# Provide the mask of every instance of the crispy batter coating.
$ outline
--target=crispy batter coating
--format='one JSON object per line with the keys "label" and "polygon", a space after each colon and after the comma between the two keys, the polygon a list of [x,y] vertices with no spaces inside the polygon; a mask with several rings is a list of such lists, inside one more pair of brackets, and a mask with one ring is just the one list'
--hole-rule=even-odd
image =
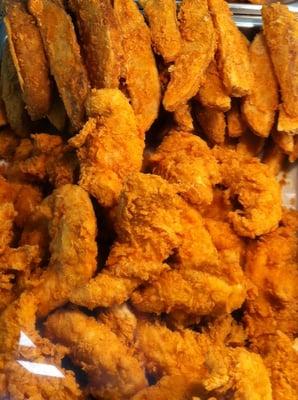
{"label": "crispy batter coating", "polygon": [[230,96],[239,97],[245,96],[251,92],[253,76],[249,58],[248,47],[246,39],[237,27],[232,18],[232,15],[225,0],[208,0],[210,10],[218,37],[218,45],[219,67],[223,80],[225,86]]}
{"label": "crispy batter coating", "polygon": [[188,132],[193,132],[195,129],[194,123],[192,115],[192,107],[190,103],[185,103],[187,104],[181,104],[178,109],[174,111],[173,116],[178,130],[180,130]]}
{"label": "crispy batter coating", "polygon": [[86,61],[86,66],[88,71],[90,82],[93,88],[118,88],[120,77],[122,73],[123,55],[120,30],[114,12],[113,8],[109,0],[103,0],[99,1],[95,0],[88,1],[80,0],[68,0],[68,4],[72,13],[76,16],[76,21],[79,31],[80,40]]}
{"label": "crispy batter coating", "polygon": [[7,161],[11,159],[13,159],[12,158],[19,143],[19,139],[17,137],[11,129],[7,127],[7,128],[2,129],[0,132],[0,158]]}
{"label": "crispy batter coating", "polygon": [[253,157],[259,157],[261,152],[262,152],[265,142],[265,138],[256,135],[250,131],[246,129],[245,130],[242,134],[237,145],[236,144],[236,149],[238,153],[244,156]]}
{"label": "crispy batter coating", "polygon": [[257,159],[242,155],[233,150],[225,149],[221,147],[216,147],[213,151],[219,163],[222,182],[229,190],[231,199],[236,197],[239,204],[238,208],[228,215],[235,231],[241,236],[253,238],[275,230],[281,218],[281,199],[280,186],[265,164],[263,164]]}
{"label": "crispy batter coating", "polygon": [[278,175],[278,174],[283,168],[286,159],[286,155],[284,154],[278,145],[273,142],[271,142],[265,149],[264,156],[263,154],[262,162],[266,164],[274,175]]}
{"label": "crispy batter coating", "polygon": [[[32,120],[37,120],[43,117],[48,113],[51,103],[51,86],[49,76],[49,69],[45,54],[41,36],[34,19],[27,11],[25,5],[20,1],[13,1],[9,4],[4,21],[8,38],[9,47],[18,76],[19,82],[22,92],[22,96],[29,114]],[[32,55],[34,55],[34,62],[32,62]]]}
{"label": "crispy batter coating", "polygon": [[83,367],[89,378],[89,389],[92,395],[97,398],[114,399],[112,400],[129,399],[138,391],[147,386],[147,382],[143,368],[137,359],[130,354],[129,350],[109,328],[109,327],[78,311],[58,311],[50,316],[46,323],[46,332],[47,336],[54,340],[60,342],[69,348],[71,358],[75,364]]}
{"label": "crispy batter coating", "polygon": [[197,93],[200,87],[205,80],[205,74],[209,64],[214,56],[216,42],[215,33],[210,15],[208,9],[207,0],[183,0],[180,9],[178,18],[179,20],[179,27],[182,39],[182,46],[180,55],[176,59],[174,64],[170,69],[170,80],[164,96],[163,103],[166,110],[171,111],[175,111],[180,105],[185,103]]}
{"label": "crispy batter coating", "polygon": [[71,293],[76,287],[88,282],[94,273],[96,268],[96,263],[97,247],[95,239],[96,235],[96,221],[92,205],[87,193],[79,186],[67,184],[57,189],[48,197],[43,201],[41,206],[46,208],[50,217],[49,228],[49,234],[51,239],[50,246],[51,257],[47,268],[42,275],[39,283],[32,291],[38,300],[38,314],[43,316],[48,314],[52,310],[63,304],[68,300]]}
{"label": "crispy batter coating", "polygon": [[210,62],[206,72],[206,78],[205,82],[201,86],[196,98],[204,107],[217,109],[216,110],[225,112],[229,110],[231,106],[231,99],[226,90],[224,86],[221,78],[219,72],[216,59],[215,59]]}
{"label": "crispy batter coating", "polygon": [[241,114],[240,109],[239,102],[238,104],[237,99],[233,99],[232,102],[231,109],[226,113],[227,129],[228,136],[233,138],[237,137],[241,137],[245,132],[247,130],[247,126]]}
{"label": "crispy batter coating", "polygon": [[11,202],[7,202],[3,199],[0,206],[0,220],[2,221],[1,225],[0,234],[0,254],[3,254],[5,250],[10,244],[13,238],[13,222],[16,214],[15,211],[13,204]]}
{"label": "crispy batter coating", "polygon": [[18,80],[17,73],[15,69],[11,55],[7,43],[4,48],[3,53],[1,67],[1,96],[4,102],[7,119],[11,127],[19,137],[24,137],[28,136],[29,130],[29,117],[25,109],[25,105],[22,98],[20,86]]}
{"label": "crispy batter coating", "polygon": [[284,105],[281,104],[279,108],[279,113],[277,126],[277,130],[282,133],[285,133],[289,135],[297,135],[298,133],[298,118],[297,116],[293,117],[290,116],[285,112]]}
{"label": "crispy batter coating", "polygon": [[[80,164],[80,185],[98,200],[101,205],[105,207],[110,207],[116,205],[121,191],[123,183],[129,174],[140,171],[142,164],[142,158],[144,146],[144,138],[137,128],[137,122],[133,110],[125,96],[117,89],[93,89],[90,96],[87,101],[86,106],[89,119],[80,133],[69,141],[72,146],[76,148]],[[130,153],[130,157],[126,156]]]}
{"label": "crispy batter coating", "polygon": [[181,51],[181,38],[178,26],[176,11],[176,0],[140,0],[140,4],[144,11],[145,16],[148,21],[150,28],[152,42],[154,49],[157,54],[161,55],[166,63],[174,61]]}
{"label": "crispy batter coating", "polygon": [[296,15],[290,12],[286,5],[278,4],[274,4],[262,7],[263,28],[267,46],[268,46],[275,73],[280,87],[284,110],[291,117],[298,117],[298,79],[295,73],[298,67],[298,52],[296,46],[298,35],[298,21]]}
{"label": "crispy batter coating", "polygon": [[275,117],[275,113],[278,107],[279,98],[278,97],[278,87],[272,64],[265,41],[263,34],[258,34],[255,37],[249,48],[249,52],[250,60],[253,71],[253,83],[250,94],[244,98],[242,106],[242,111],[248,125],[255,134],[264,137],[268,137],[273,126]]}
{"label": "crispy batter coating", "polygon": [[298,240],[297,236],[298,228],[298,211],[289,211],[283,215],[281,226],[271,233],[264,236],[256,242],[252,242],[248,250],[246,267],[245,271],[247,276],[257,288],[257,293],[252,294],[247,301],[247,308],[245,320],[247,324],[249,335],[255,339],[264,334],[274,334],[277,329],[294,337],[298,334],[298,295],[297,291],[298,279],[298,268],[297,264],[298,248]]}
{"label": "crispy batter coating", "polygon": [[50,66],[50,70],[56,82],[61,97],[64,103],[67,114],[75,130],[80,129],[84,123],[85,113],[84,103],[88,94],[89,85],[86,68],[83,64],[73,25],[70,17],[65,10],[52,0],[29,0],[28,5],[30,13],[35,17],[42,37],[46,53]]}
{"label": "crispy batter coating", "polygon": [[171,131],[165,138],[154,154],[150,157],[153,168],[153,173],[157,174],[172,183],[177,184],[179,192],[185,200],[197,207],[208,205],[212,202],[213,196],[213,187],[220,182],[220,178],[219,171],[216,160],[213,155],[206,142],[197,136],[185,132]]}
{"label": "crispy batter coating", "polygon": [[221,111],[215,109],[202,107],[195,107],[196,115],[198,122],[201,127],[203,132],[211,143],[214,144],[223,145],[225,140],[226,128],[225,114]]}
{"label": "crispy batter coating", "polygon": [[114,0],[114,8],[118,23],[121,28],[124,53],[125,84],[136,116],[139,130],[143,133],[147,131],[157,117],[160,103],[160,86],[157,68],[151,46],[150,30],[145,23],[144,19],[137,6],[133,0]]}

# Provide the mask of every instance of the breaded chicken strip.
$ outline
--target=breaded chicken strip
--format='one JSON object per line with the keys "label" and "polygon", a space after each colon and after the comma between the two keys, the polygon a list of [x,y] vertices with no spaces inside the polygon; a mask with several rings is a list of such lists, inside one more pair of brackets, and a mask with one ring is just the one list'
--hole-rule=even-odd
{"label": "breaded chicken strip", "polygon": [[268,137],[273,126],[275,117],[275,113],[278,107],[279,98],[278,87],[272,64],[263,34],[258,34],[255,37],[249,48],[249,52],[250,60],[253,71],[253,83],[250,94],[244,98],[242,106],[242,111],[246,121],[251,130],[257,135],[264,137]]}
{"label": "breaded chicken strip", "polygon": [[[49,70],[43,46],[42,39],[33,17],[28,13],[24,4],[19,0],[14,0],[9,3],[4,21],[8,38],[9,47],[18,76],[19,83],[22,91],[22,96],[27,108],[27,110],[32,120],[36,120],[42,118],[48,113],[51,103],[51,88],[49,76]],[[34,62],[32,62],[32,55],[34,55]]]}
{"label": "breaded chicken strip", "polygon": [[86,66],[92,88],[118,88],[120,77],[122,73],[123,55],[120,30],[114,12],[113,8],[109,0],[103,0],[99,1],[95,0],[88,1],[80,0],[68,0],[68,4],[72,13],[75,15],[79,33],[80,41],[86,62]]}
{"label": "breaded chicken strip", "polygon": [[208,0],[210,10],[218,37],[219,69],[223,78],[223,82],[230,96],[239,97],[245,96],[251,92],[253,75],[250,63],[247,43],[245,38],[239,30],[232,18],[232,15],[225,0]]}
{"label": "breaded chicken strip", "polygon": [[157,68],[151,46],[150,32],[138,7],[133,0],[114,0],[114,9],[116,17],[122,33],[122,41],[124,53],[124,67],[125,83],[131,102],[134,111],[136,115],[138,128],[143,134],[147,131],[157,117],[160,103],[160,86]]}
{"label": "breaded chicken strip", "polygon": [[77,41],[73,24],[69,15],[53,0],[29,0],[28,5],[29,11],[36,19],[43,41],[46,53],[50,66],[50,70],[56,82],[59,92],[64,104],[68,116],[74,129],[78,130],[82,127],[85,117],[85,110],[84,105],[89,89],[89,84],[86,70],[81,58],[80,49]]}
{"label": "breaded chicken strip", "polygon": [[272,135],[274,141],[282,151],[284,153],[288,155],[288,158],[290,162],[295,162],[298,157],[298,135],[293,135],[282,132],[275,131]]}
{"label": "breaded chicken strip", "polygon": [[[242,133],[238,143],[236,146],[236,150],[240,155],[248,157],[259,157],[261,152],[262,152],[265,142],[265,138],[256,135],[249,130],[245,129]],[[241,119],[241,114],[238,114]],[[246,125],[244,128],[247,128]]]}
{"label": "breaded chicken strip", "polygon": [[200,87],[205,80],[205,75],[207,68],[214,56],[216,44],[215,32],[213,26],[210,14],[208,9],[207,0],[183,0],[180,9],[178,18],[182,41],[181,53],[176,59],[174,64],[170,71],[170,80],[164,96],[163,103],[166,110],[171,111],[175,111],[181,104],[185,103],[197,93]]}
{"label": "breaded chicken strip", "polygon": [[271,4],[273,5],[264,6],[262,10],[263,26],[266,43],[268,47],[273,64],[275,73],[280,87],[284,110],[291,117],[298,117],[298,79],[296,75],[296,71],[298,67],[298,53],[296,45],[298,37],[298,23],[297,16],[289,11],[288,6],[281,4]]}
{"label": "breaded chicken strip", "polygon": [[190,102],[189,102],[185,104],[182,104],[174,111],[173,116],[175,122],[177,126],[177,130],[181,130],[187,132],[193,132],[195,129],[194,123],[192,115],[192,107]]}
{"label": "breaded chicken strip", "polygon": [[231,100],[223,84],[221,77],[220,77],[216,59],[213,59],[209,65],[206,72],[206,78],[205,83],[203,83],[196,97],[196,98],[204,107],[217,109],[216,110],[225,112],[229,110],[231,106]]}
{"label": "breaded chicken strip", "polygon": [[107,326],[84,314],[78,311],[58,311],[50,316],[46,323],[46,335],[50,338],[59,342],[68,347],[70,352],[70,356],[75,364],[83,367],[88,376],[89,380],[88,389],[94,397],[114,400],[121,399],[128,399],[148,384],[145,376],[145,372],[139,361],[130,354],[129,350]]}
{"label": "breaded chicken strip", "polygon": [[282,103],[279,107],[279,113],[277,126],[277,130],[282,133],[289,135],[297,135],[298,133],[298,118],[297,116],[293,117],[289,116],[285,111],[285,109],[283,104]]}
{"label": "breaded chicken strip", "polygon": [[95,240],[96,236],[96,221],[91,201],[88,195],[83,189],[78,186],[68,184],[57,189],[48,197],[42,202],[41,206],[49,216],[50,254],[51,254],[49,264],[47,268],[42,275],[39,284],[32,291],[38,300],[38,314],[43,316],[48,314],[52,310],[68,301],[70,295],[77,286],[87,283],[94,273],[96,268],[97,245]]}
{"label": "breaded chicken strip", "polygon": [[231,109],[226,113],[227,129],[228,136],[232,138],[239,137],[240,137],[245,133],[247,129],[247,125],[243,118],[241,114],[239,102],[234,98],[232,101]]}
{"label": "breaded chicken strip", "polygon": [[86,102],[87,114],[89,119],[79,134],[72,138],[69,142],[72,146],[76,148],[80,164],[80,185],[98,200],[101,205],[105,207],[110,207],[117,204],[123,183],[129,174],[140,171],[142,164],[142,158],[144,146],[144,135],[138,130],[136,118],[132,108],[127,99],[121,91],[117,89],[93,89]]}
{"label": "breaded chicken strip", "polygon": [[261,163],[258,159],[243,155],[233,150],[225,149],[221,147],[215,147],[213,153],[218,161],[222,178],[222,184],[228,188],[231,199],[236,198],[239,205],[235,211],[229,213],[229,218],[234,228],[238,235],[253,238],[272,231],[277,227],[280,220],[282,212],[281,207],[281,196],[280,185],[266,165]]}
{"label": "breaded chicken strip", "polygon": [[285,155],[277,144],[273,142],[271,142],[265,149],[265,151],[262,160],[263,163],[267,164],[270,170],[274,175],[278,175],[278,174],[283,168],[286,159],[286,155]]}
{"label": "breaded chicken strip", "polygon": [[176,11],[176,0],[140,0],[140,4],[144,11],[145,16],[148,21],[150,27],[152,43],[155,51],[157,54],[161,55],[166,63],[174,61],[180,53],[181,47],[181,38],[178,26]]}
{"label": "breaded chicken strip", "polygon": [[264,236],[259,240],[250,244],[248,251],[245,272],[247,276],[257,288],[257,293],[252,294],[247,301],[247,307],[245,319],[248,329],[249,336],[257,339],[260,335],[275,334],[277,329],[294,338],[298,333],[298,294],[297,290],[298,280],[298,268],[297,264],[298,244],[297,232],[298,232],[298,211],[289,211],[284,213],[280,227],[273,232]]}
{"label": "breaded chicken strip", "polygon": [[225,114],[221,111],[212,108],[208,108],[197,106],[195,108],[195,114],[198,122],[203,132],[212,145],[216,144],[223,145],[225,141],[226,129],[226,125]]}
{"label": "breaded chicken strip", "polygon": [[7,161],[11,160],[19,143],[19,139],[11,129],[11,128],[7,127],[0,130],[0,158],[3,160]]}

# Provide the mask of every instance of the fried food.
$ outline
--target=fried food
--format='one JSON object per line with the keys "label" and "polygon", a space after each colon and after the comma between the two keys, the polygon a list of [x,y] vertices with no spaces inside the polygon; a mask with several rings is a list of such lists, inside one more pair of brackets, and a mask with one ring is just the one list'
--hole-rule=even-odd
{"label": "fried food", "polygon": [[283,152],[289,156],[288,158],[290,162],[294,162],[297,160],[298,156],[298,135],[294,136],[283,132],[281,132],[275,131],[277,132],[273,132],[273,139],[274,141],[279,147]]}
{"label": "fried food", "polygon": [[144,369],[135,357],[131,355],[128,349],[106,325],[98,322],[93,318],[89,317],[78,311],[58,311],[50,316],[47,320],[46,325],[46,333],[52,340],[56,340],[69,348],[71,357],[74,363],[83,367],[88,376],[89,380],[88,388],[91,394],[97,398],[114,399],[123,399],[129,398],[147,385]]}
{"label": "fried food", "polygon": [[[0,99],[0,127],[3,127],[7,125],[8,123],[6,115],[5,106],[1,98]],[[1,70],[0,73],[0,97],[2,96],[1,92]]]}
{"label": "fried food", "polygon": [[4,48],[3,53],[1,65],[1,96],[5,106],[6,116],[10,126],[15,132],[18,136],[23,137],[28,136],[29,128],[29,117],[25,109],[25,105],[23,101],[17,75],[9,49],[7,43]]}
{"label": "fried food", "polygon": [[138,128],[143,133],[147,132],[158,115],[160,101],[160,86],[157,68],[151,46],[150,30],[145,23],[144,19],[137,6],[133,0],[114,0],[114,7],[115,14],[122,33],[122,42],[124,53],[125,84],[130,98],[133,109],[136,115]]}
{"label": "fried food", "polygon": [[238,29],[232,18],[232,16],[227,3],[223,0],[208,0],[208,3],[218,37],[218,48],[219,68],[223,81],[225,87],[229,95],[235,97],[241,97],[247,95],[251,92],[253,83],[253,76],[249,58],[248,46],[246,39]]}
{"label": "fried food", "polygon": [[279,113],[277,126],[277,130],[282,133],[285,133],[289,135],[297,135],[298,133],[298,117],[292,117],[287,114],[284,109],[284,105],[280,105],[279,109]]}
{"label": "fried food", "polygon": [[192,107],[190,103],[186,103],[179,106],[179,107],[173,114],[174,119],[177,126],[177,129],[180,130],[188,132],[193,132],[195,129],[194,123],[192,115]]}
{"label": "fried food", "polygon": [[209,141],[213,144],[223,145],[225,141],[226,128],[226,124],[225,115],[222,111],[218,111],[212,108],[196,107],[195,110],[195,114],[197,118],[199,124],[203,132],[206,136]]}
{"label": "fried food", "polygon": [[244,98],[242,106],[242,111],[246,121],[251,130],[257,135],[264,137],[268,137],[273,126],[275,117],[275,113],[278,107],[279,98],[278,97],[278,87],[273,68],[272,62],[269,55],[263,34],[258,34],[255,37],[249,48],[250,61],[253,71],[253,83],[250,94]]}
{"label": "fried food", "polygon": [[79,32],[80,41],[86,62],[86,66],[92,88],[118,88],[120,79],[123,73],[123,57],[122,40],[119,27],[111,3],[107,0],[99,1],[93,0],[89,1],[73,0],[68,0],[68,5],[71,11],[75,16]]}
{"label": "fried food", "polygon": [[247,126],[241,115],[239,103],[235,100],[238,100],[233,98],[231,108],[226,114],[227,128],[227,132],[229,137],[234,138],[240,137],[246,132],[247,128]]}
{"label": "fried food", "polygon": [[185,200],[197,207],[205,206],[211,203],[213,198],[213,189],[216,184],[220,182],[219,170],[216,161],[206,143],[199,137],[189,133],[183,132],[179,132],[174,130],[167,135],[157,150],[150,158],[151,163],[153,167],[153,173],[161,176],[170,182],[177,184],[179,192]]}
{"label": "fried food", "polygon": [[70,16],[53,0],[28,0],[28,6],[29,10],[36,20],[42,37],[44,46],[49,63],[51,72],[56,82],[59,92],[64,104],[68,116],[74,129],[79,130],[83,125],[85,117],[85,110],[84,105],[89,89],[89,84],[86,70],[81,57],[80,50]]}
{"label": "fried food", "polygon": [[267,164],[270,170],[274,175],[279,175],[277,174],[281,171],[286,159],[286,156],[282,151],[278,145],[274,143],[270,143],[268,147],[265,150],[262,160],[263,163]]}
{"label": "fried food", "polygon": [[78,186],[68,184],[57,189],[48,197],[42,202],[41,206],[49,216],[49,222],[50,248],[51,254],[48,266],[40,278],[40,283],[31,291],[38,300],[38,315],[45,316],[52,310],[67,302],[71,293],[79,286],[88,282],[94,273],[96,268],[96,264],[97,246],[95,241],[96,235],[96,221],[92,205],[88,195],[83,189]]}
{"label": "fried food", "polygon": [[276,76],[280,87],[283,107],[285,112],[291,117],[298,117],[298,80],[295,74],[298,64],[298,53],[296,47],[296,43],[298,36],[298,23],[296,15],[290,12],[286,5],[278,4],[271,4],[273,5],[264,6],[262,10],[263,26],[266,43],[268,47]]}
{"label": "fried food", "polygon": [[250,131],[246,129],[242,134],[238,143],[236,146],[236,149],[238,153],[244,155],[242,156],[254,157],[258,157],[263,149],[265,141],[265,138],[263,138],[254,134]]}
{"label": "fried food", "polygon": [[258,159],[239,154],[238,152],[220,147],[216,147],[213,151],[215,156],[218,161],[223,185],[227,187],[229,191],[230,198],[236,198],[239,205],[236,204],[236,210],[229,213],[229,218],[234,228],[238,235],[253,238],[270,232],[277,228],[282,213],[281,206],[281,198],[280,187],[274,176],[270,172],[267,166],[261,163]]}
{"label": "fried food", "polygon": [[[137,127],[137,122],[133,110],[125,96],[117,89],[103,89],[99,90],[93,89],[86,103],[87,112],[89,119],[79,134],[71,139],[69,143],[76,148],[80,164],[80,178],[79,185],[92,194],[103,207],[111,207],[116,205],[121,191],[123,183],[129,174],[140,171],[142,164],[142,157],[144,146],[144,137]],[[127,154],[131,155],[127,159]]]}
{"label": "fried food", "polygon": [[[179,28],[181,33],[182,41],[181,53],[176,59],[174,64],[170,71],[170,81],[164,95],[163,104],[166,110],[171,111],[175,111],[180,105],[185,103],[195,95],[204,81],[207,68],[214,56],[216,44],[215,32],[213,26],[210,14],[208,9],[207,0],[183,0],[179,12]],[[187,81],[184,77],[187,76]]]}
{"label": "fried food", "polygon": [[[37,120],[43,117],[48,113],[51,103],[51,86],[49,76],[49,70],[43,46],[42,39],[33,17],[28,13],[24,4],[21,1],[15,0],[9,3],[4,21],[8,38],[9,48],[17,73],[23,99],[27,110],[32,120]],[[34,56],[34,62],[32,62],[32,53]]]}
{"label": "fried food", "polygon": [[15,213],[14,207],[12,203],[10,202],[1,202],[0,209],[0,219],[2,222],[0,232],[0,254],[3,254],[5,250],[10,244],[12,240],[13,236],[13,222],[16,214]]}
{"label": "fried food", "polygon": [[140,3],[143,9],[145,16],[148,21],[150,28],[152,42],[154,49],[157,54],[161,55],[166,63],[173,62],[179,54],[181,50],[181,38],[178,26],[176,11],[176,0],[141,0]]}
{"label": "fried food", "polygon": [[297,237],[298,225],[298,211],[289,211],[283,215],[281,226],[277,228],[274,232],[264,236],[259,240],[250,244],[248,250],[246,267],[245,271],[247,276],[257,288],[257,294],[251,295],[247,302],[247,309],[245,319],[248,329],[249,336],[256,339],[262,335],[274,334],[279,330],[290,336],[296,337],[298,330],[298,295],[297,291],[298,277],[297,259],[298,249],[298,241]]}
{"label": "fried food", "polygon": [[210,63],[207,69],[206,74],[206,78],[205,82],[201,86],[196,98],[204,107],[209,108],[213,108],[217,110],[225,112],[229,110],[231,106],[231,99],[226,90],[224,86],[221,78],[219,72],[217,64],[216,59],[213,59]]}
{"label": "fried food", "polygon": [[0,131],[0,159],[7,161],[11,159],[12,159],[13,156],[15,152],[15,150],[19,143],[19,141],[17,137],[14,133],[10,128],[5,128]]}

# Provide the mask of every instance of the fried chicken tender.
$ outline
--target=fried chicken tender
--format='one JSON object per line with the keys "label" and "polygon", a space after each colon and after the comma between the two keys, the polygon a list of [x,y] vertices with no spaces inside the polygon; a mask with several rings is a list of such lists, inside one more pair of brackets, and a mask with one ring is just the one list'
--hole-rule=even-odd
{"label": "fried chicken tender", "polygon": [[73,292],[71,296],[71,301],[76,304],[85,306],[91,309],[100,306],[106,307],[121,304],[129,298],[133,290],[143,282],[159,276],[161,272],[169,268],[164,262],[182,242],[183,223],[182,215],[187,204],[178,196],[175,187],[156,175],[138,173],[129,177],[125,184],[119,200],[116,212],[115,226],[118,237],[110,252],[105,268],[92,280],[86,285]]}
{"label": "fried chicken tender", "polygon": [[298,295],[297,291],[298,279],[297,257],[298,251],[298,241],[297,237],[298,227],[298,211],[288,211],[283,214],[281,225],[273,232],[252,243],[248,248],[247,261],[245,272],[247,276],[257,288],[257,293],[251,295],[247,301],[247,309],[245,319],[250,336],[257,339],[260,335],[275,334],[277,329],[294,338],[298,333]]}
{"label": "fried chicken tender", "polygon": [[181,49],[181,38],[178,26],[176,11],[176,0],[141,0],[140,3],[143,9],[145,16],[149,23],[153,47],[156,53],[162,56],[166,63],[173,62],[179,54]]}
{"label": "fried chicken tender", "polygon": [[120,77],[122,73],[123,57],[123,51],[121,43],[122,40],[119,27],[115,16],[113,8],[109,0],[98,1],[96,0],[87,1],[77,0],[68,0],[68,4],[72,13],[75,15],[79,31],[80,40],[86,61],[86,66],[88,71],[90,82],[93,88],[118,88]]}
{"label": "fried chicken tender", "polygon": [[254,134],[250,131],[246,129],[242,134],[238,143],[236,147],[237,152],[243,156],[252,157],[259,157],[261,152],[262,152],[265,142],[265,138],[263,138]]}
{"label": "fried chicken tender", "polygon": [[287,114],[284,109],[284,106],[281,104],[279,108],[279,115],[278,119],[277,128],[278,132],[283,133],[289,135],[297,135],[298,133],[298,117],[292,117]]}
{"label": "fried chicken tender", "polygon": [[239,204],[238,209],[229,213],[229,219],[238,235],[253,238],[275,230],[281,218],[281,199],[280,186],[265,164],[263,164],[257,159],[242,155],[233,150],[215,147],[213,153],[218,161],[223,184],[228,188],[231,199],[236,197]]}
{"label": "fried chicken tender", "polygon": [[10,128],[5,128],[0,131],[0,159],[7,161],[11,160],[15,152],[15,150],[19,143],[19,141],[17,137],[14,133]]}
{"label": "fried chicken tender", "polygon": [[[18,76],[19,82],[22,92],[22,96],[29,114],[32,120],[37,120],[43,117],[48,113],[51,103],[51,88],[49,76],[49,70],[43,46],[42,40],[34,19],[27,11],[25,5],[20,1],[13,0],[9,4],[4,22],[6,29],[10,51]],[[34,54],[34,62],[32,62],[32,54]]]}
{"label": "fried chicken tender", "polygon": [[246,132],[247,128],[247,126],[241,115],[239,103],[238,104],[237,99],[233,99],[232,102],[231,108],[226,114],[227,128],[227,132],[229,137],[234,138],[240,137]]}
{"label": "fried chicken tender", "polygon": [[15,132],[18,136],[23,137],[28,136],[29,130],[29,117],[25,109],[25,105],[22,98],[20,86],[18,80],[17,73],[15,69],[11,55],[7,43],[4,48],[3,53],[1,65],[1,97],[3,100],[5,107],[6,115],[10,126]]}
{"label": "fried chicken tender", "polygon": [[[136,119],[133,110],[125,96],[117,89],[103,89],[99,90],[93,89],[90,96],[87,101],[86,106],[89,119],[80,133],[68,141],[72,146],[76,148],[81,168],[79,184],[92,195],[95,197],[102,206],[107,207],[115,206],[118,200],[122,187],[123,183],[129,174],[140,171],[142,164],[142,158],[144,146],[144,137],[138,129]],[[126,154],[130,154],[129,159]]]}
{"label": "fried chicken tender", "polygon": [[235,97],[241,97],[250,94],[253,82],[253,77],[249,57],[248,47],[246,39],[237,27],[233,19],[227,3],[223,0],[208,0],[208,2],[213,21],[218,37],[218,45],[219,69],[222,76],[224,85],[226,88],[229,95]]}
{"label": "fried chicken tender", "polygon": [[136,115],[138,128],[143,134],[147,131],[157,117],[159,109],[161,93],[158,72],[151,46],[150,32],[138,7],[133,0],[114,0],[114,9],[116,17],[121,28],[123,49],[124,51],[124,67],[125,83],[131,102],[134,111]]}
{"label": "fried chicken tender", "polygon": [[272,135],[274,141],[283,152],[284,153],[288,155],[288,158],[290,162],[295,162],[298,157],[298,135],[294,136],[283,132],[274,131]]}
{"label": "fried chicken tender", "polygon": [[1,222],[0,237],[0,253],[1,255],[10,244],[12,240],[13,236],[13,222],[16,214],[15,211],[13,204],[10,202],[1,202],[0,209],[0,219],[2,223]]}
{"label": "fried chicken tender", "polygon": [[107,326],[84,314],[78,311],[58,311],[50,316],[46,322],[46,335],[52,339],[62,343],[69,348],[70,356],[75,364],[83,367],[88,376],[89,380],[88,388],[91,394],[97,398],[114,399],[128,399],[141,389],[148,385],[143,368],[137,359],[130,354],[129,350]]}
{"label": "fried chicken tender", "polygon": [[207,143],[197,136],[184,132],[180,132],[173,130],[165,138],[154,154],[150,158],[153,168],[153,173],[161,176],[170,182],[176,184],[179,192],[186,201],[199,208],[211,203],[213,198],[213,187],[220,182],[219,168],[211,150],[208,147]]}
{"label": "fried chicken tender", "polygon": [[225,114],[221,111],[217,111],[216,109],[200,107],[195,107],[195,114],[197,118],[198,122],[201,127],[203,132],[211,143],[214,144],[223,145],[225,141],[226,127]]}
{"label": "fried chicken tender", "polygon": [[296,15],[290,11],[286,5],[278,4],[274,4],[262,7],[263,28],[267,46],[268,46],[275,73],[281,90],[281,95],[285,112],[291,117],[298,117],[298,80],[295,73],[298,66],[298,53],[296,47],[296,43],[298,36],[298,21]]}
{"label": "fried chicken tender", "polygon": [[192,107],[190,103],[185,103],[187,104],[181,104],[178,109],[174,111],[173,115],[175,122],[177,126],[177,130],[180,130],[188,132],[193,132],[195,129],[194,123],[192,115]]}
{"label": "fried chicken tender", "polygon": [[219,72],[217,64],[216,59],[213,59],[210,63],[207,69],[206,74],[206,78],[205,83],[203,83],[196,97],[196,98],[204,107],[209,108],[213,108],[219,111],[225,112],[229,110],[231,106],[231,99],[226,90],[224,86],[221,78]]}
{"label": "fried chicken tender", "polygon": [[88,282],[94,273],[96,268],[96,263],[97,247],[95,239],[96,235],[96,221],[92,204],[86,192],[78,186],[68,184],[57,189],[48,197],[42,202],[41,207],[45,207],[49,217],[50,252],[51,254],[49,264],[40,279],[40,283],[32,289],[32,292],[38,300],[38,315],[44,316],[54,309],[68,301],[70,295],[75,288]]}
{"label": "fried chicken tender", "polygon": [[253,83],[250,94],[244,99],[242,106],[242,111],[246,121],[251,130],[257,135],[264,137],[268,137],[274,124],[275,114],[278,107],[279,98],[278,87],[269,53],[266,45],[264,36],[261,33],[256,35],[249,48],[250,61],[253,71]]}
{"label": "fried chicken tender", "polygon": [[170,70],[170,80],[164,96],[163,103],[166,110],[171,111],[175,111],[180,105],[185,103],[195,95],[204,81],[207,68],[214,56],[216,44],[216,39],[211,17],[208,10],[207,0],[183,0],[180,9],[178,18],[182,41],[181,53],[177,57],[173,66]]}
{"label": "fried chicken tender", "polygon": [[262,162],[266,164],[274,175],[278,175],[279,173],[283,168],[286,158],[286,156],[279,147],[278,145],[273,142],[271,142],[265,149],[264,156],[263,154]]}
{"label": "fried chicken tender", "polygon": [[84,103],[88,94],[89,85],[86,68],[83,64],[80,52],[80,48],[77,41],[73,25],[70,16],[53,0],[28,0],[28,7],[31,14],[35,17],[42,37],[45,50],[50,66],[50,70],[56,82],[59,92],[64,104],[68,116],[74,129],[77,130],[81,129],[84,123],[85,113]]}

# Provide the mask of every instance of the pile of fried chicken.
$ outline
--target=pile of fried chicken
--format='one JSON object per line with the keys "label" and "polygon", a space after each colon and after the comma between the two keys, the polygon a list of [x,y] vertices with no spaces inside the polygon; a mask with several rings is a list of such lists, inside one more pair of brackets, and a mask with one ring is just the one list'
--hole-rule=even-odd
{"label": "pile of fried chicken", "polygon": [[77,400],[81,399],[126,400],[296,400],[298,396],[297,370],[298,356],[298,212],[282,207],[281,184],[277,177],[287,163],[294,163],[298,156],[298,18],[285,6],[276,4],[263,7],[263,29],[250,43],[236,27],[225,0],[183,0],[178,8],[174,0],[140,0],[138,5],[132,0],[11,0],[2,2],[7,38],[3,50],[1,67],[0,166],[0,400]]}

